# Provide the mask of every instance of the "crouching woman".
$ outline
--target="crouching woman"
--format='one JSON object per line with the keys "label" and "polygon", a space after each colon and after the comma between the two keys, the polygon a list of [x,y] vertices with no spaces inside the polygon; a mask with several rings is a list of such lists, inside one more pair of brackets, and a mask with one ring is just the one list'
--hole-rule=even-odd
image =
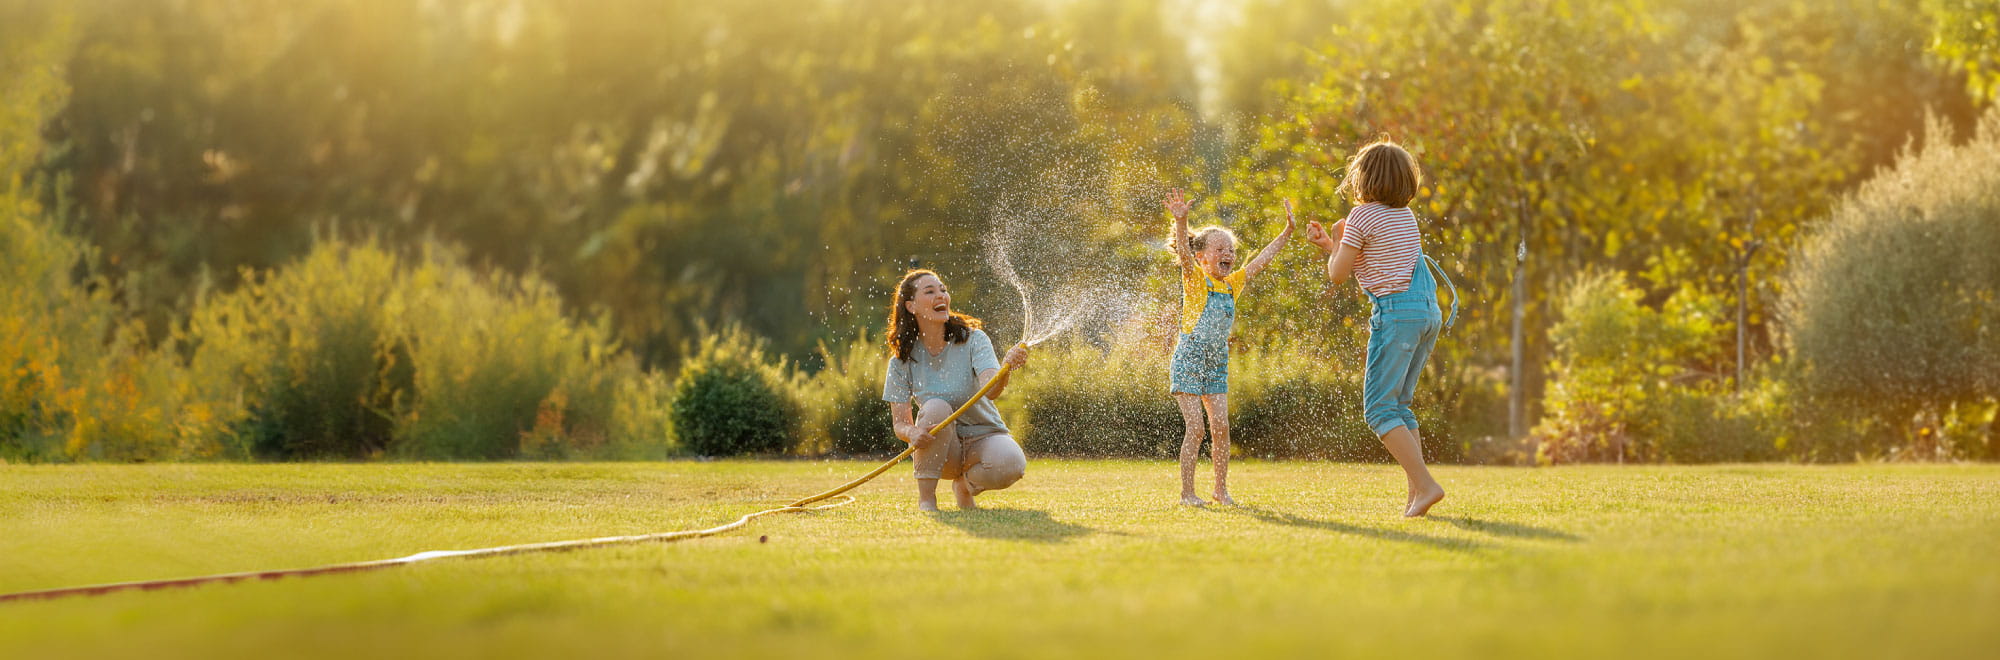
{"label": "crouching woman", "polygon": [[[890,354],[882,399],[889,402],[896,436],[915,447],[914,458],[919,510],[936,512],[938,480],[951,480],[958,508],[973,509],[979,493],[1010,487],[1025,474],[1026,460],[1023,450],[1009,433],[994,403],[1007,387],[1006,375],[964,414],[932,435],[929,431],[976,394],[983,385],[999,373],[1001,363],[979,319],[952,311],[950,291],[932,270],[912,270],[902,278],[891,306],[887,344]],[[1017,346],[1006,354],[1006,363],[1018,368],[1026,364],[1027,348]]]}

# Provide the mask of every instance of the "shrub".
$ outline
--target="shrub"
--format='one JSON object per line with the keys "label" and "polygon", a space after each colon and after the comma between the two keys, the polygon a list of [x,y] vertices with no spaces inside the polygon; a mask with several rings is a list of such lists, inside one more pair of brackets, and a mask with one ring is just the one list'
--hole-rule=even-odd
{"label": "shrub", "polygon": [[1001,400],[1003,412],[1024,448],[1031,453],[1080,456],[1159,457],[1176,456],[1183,432],[1180,416],[1166,389],[1167,356],[1155,346],[1133,341],[1103,348],[1080,342],[1041,346],[1032,354],[1029,369],[1012,379]]}
{"label": "shrub", "polygon": [[1547,463],[1594,461],[1701,461],[1731,453],[1709,445],[1707,426],[1726,418],[1717,406],[1722,397],[1694,367],[1711,357],[1720,332],[1709,311],[1716,303],[1684,289],[1668,299],[1663,309],[1656,310],[1641,304],[1641,293],[1627,284],[1619,273],[1599,271],[1578,276],[1559,300],[1561,319],[1550,331],[1554,352],[1544,418],[1534,431],[1538,462]]}
{"label": "shrub", "polygon": [[[675,451],[673,426],[671,420],[671,389],[664,374],[648,370],[624,379],[617,390],[612,420],[613,425],[608,445],[595,458],[622,460],[656,460],[665,458]],[[627,356],[620,359],[628,362],[632,358]]]}
{"label": "shrub", "polygon": [[739,328],[733,327],[705,336],[693,358],[684,363],[675,380],[671,408],[672,422],[682,448],[700,456],[730,456],[752,453],[779,453],[797,444],[801,408],[792,395],[788,364],[769,362],[762,344]]}
{"label": "shrub", "polygon": [[93,252],[51,227],[44,210],[15,191],[0,190],[0,459],[38,461],[81,459],[140,460],[214,456],[219,448],[206,441],[214,436],[203,431],[212,407],[179,374],[171,360],[150,350],[141,324],[123,318],[106,281],[93,275]]}
{"label": "shrub", "polygon": [[264,458],[364,458],[379,454],[391,444],[396,398],[407,395],[411,376],[407,347],[393,344],[391,305],[401,278],[394,257],[371,245],[351,247],[329,243],[289,267],[273,272],[248,272],[238,290],[199,300],[180,339],[190,357],[190,377],[233,385],[242,403],[228,412],[233,429],[226,438],[241,452]]}
{"label": "shrub", "polygon": [[1240,454],[1270,458],[1306,458],[1328,460],[1382,462],[1391,458],[1362,419],[1362,397],[1358,370],[1344,370],[1330,361],[1313,358],[1303,347],[1274,348],[1232,355],[1232,443]]}
{"label": "shrub", "polygon": [[[1230,405],[1231,439],[1240,454],[1270,458],[1299,458],[1338,461],[1388,462],[1394,460],[1363,417],[1361,382],[1363,366],[1359,360],[1348,360],[1326,347],[1301,342],[1296,344],[1263,346],[1230,356]],[[1443,385],[1442,367],[1434,355],[1418,382],[1418,398],[1410,407],[1417,413],[1425,459],[1432,462],[1459,462],[1465,454],[1444,419],[1453,402],[1442,398],[1454,389]],[[1368,341],[1364,331],[1355,341]]]}
{"label": "shrub", "polygon": [[[423,459],[473,459],[598,456],[613,452],[614,415],[621,409],[644,415],[646,387],[635,364],[606,339],[603,324],[577,325],[565,317],[553,288],[533,277],[481,276],[432,250],[413,266],[370,244],[354,245],[329,240],[295,263],[270,273],[248,273],[243,288],[200,301],[179,341],[188,356],[190,378],[226,391],[209,399],[239,402],[222,410],[224,438],[244,453],[269,459],[368,458],[389,454]],[[644,453],[645,439],[618,437],[618,453]],[[638,430],[650,424],[636,420],[624,428]],[[657,435],[651,442],[663,449],[667,441]]]}
{"label": "shrub", "polygon": [[1828,220],[1804,244],[1783,286],[1789,294],[1782,308],[1785,337],[1798,370],[1799,390],[1818,407],[1867,418],[1856,426],[1871,429],[1859,451],[1864,455],[1946,457],[1982,454],[1987,438],[1940,438],[1939,433],[1954,408],[1976,408],[2000,392],[2000,301],[2000,194],[2000,109],[1988,111],[1972,140],[1955,146],[1950,128],[1933,120],[1922,149],[1905,149],[1894,166],[1866,182],[1837,206]]}
{"label": "shrub", "polygon": [[410,272],[397,304],[396,351],[408,351],[411,394],[397,402],[396,453],[409,457],[496,459],[523,455],[548,458],[597,454],[607,446],[620,383],[638,376],[635,364],[619,356],[604,323],[578,324],[564,316],[560,298],[552,286],[536,278],[478,274],[432,253]]}
{"label": "shrub", "polygon": [[835,352],[822,343],[818,351],[826,366],[811,379],[807,389],[814,431],[809,437],[826,439],[825,450],[840,455],[873,455],[899,452],[908,445],[895,436],[889,406],[881,397],[888,357],[882,343],[872,341],[865,333]]}

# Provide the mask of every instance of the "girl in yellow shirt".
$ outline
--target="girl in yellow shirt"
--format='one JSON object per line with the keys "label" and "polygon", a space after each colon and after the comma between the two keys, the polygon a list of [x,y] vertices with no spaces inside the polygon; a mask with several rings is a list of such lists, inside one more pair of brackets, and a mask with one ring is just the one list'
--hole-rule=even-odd
{"label": "girl in yellow shirt", "polygon": [[1224,227],[1212,225],[1192,233],[1187,230],[1187,215],[1190,205],[1183,191],[1175,189],[1164,202],[1175,221],[1170,238],[1182,276],[1183,292],[1180,330],[1170,369],[1171,390],[1187,427],[1181,450],[1182,505],[1201,506],[1207,503],[1195,494],[1194,478],[1199,446],[1203,435],[1203,407],[1207,411],[1209,435],[1212,439],[1211,457],[1215,467],[1215,500],[1233,506],[1226,484],[1230,440],[1227,395],[1228,339],[1236,314],[1236,299],[1251,279],[1261,272],[1288,240],[1294,228],[1290,199],[1285,202],[1286,224],[1280,234],[1243,268],[1235,270],[1237,237]]}

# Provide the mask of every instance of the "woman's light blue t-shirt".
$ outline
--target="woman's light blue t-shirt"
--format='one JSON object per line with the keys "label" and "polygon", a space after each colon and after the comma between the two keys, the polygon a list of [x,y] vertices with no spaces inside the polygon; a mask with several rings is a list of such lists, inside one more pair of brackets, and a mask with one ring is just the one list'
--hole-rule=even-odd
{"label": "woman's light blue t-shirt", "polygon": [[[980,371],[999,368],[1000,364],[990,339],[982,330],[972,330],[965,343],[947,343],[940,355],[932,355],[920,340],[914,343],[910,359],[889,358],[883,393],[883,400],[893,403],[911,403],[914,407],[932,399],[941,399],[956,408],[962,405],[985,384],[977,377]],[[982,398],[957,420],[959,437],[970,438],[1008,431],[993,401]]]}

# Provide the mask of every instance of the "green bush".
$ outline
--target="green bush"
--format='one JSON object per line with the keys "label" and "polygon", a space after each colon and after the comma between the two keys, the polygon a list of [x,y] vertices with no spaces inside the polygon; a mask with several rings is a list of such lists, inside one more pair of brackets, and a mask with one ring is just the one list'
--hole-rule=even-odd
{"label": "green bush", "polygon": [[232,384],[242,395],[240,405],[227,413],[232,429],[226,438],[238,451],[262,458],[364,458],[380,454],[392,441],[395,399],[409,390],[410,370],[407,347],[394,344],[390,304],[400,280],[395,258],[374,246],[349,247],[328,245],[287,268],[267,273],[246,273],[244,285],[233,291],[200,299],[180,339],[190,357],[190,375],[197,380]]}
{"label": "green bush", "polygon": [[682,449],[701,456],[726,456],[780,453],[797,444],[802,409],[793,396],[787,363],[768,361],[763,345],[739,328],[731,327],[704,337],[693,358],[684,363],[675,381],[671,407],[672,422]]}
{"label": "green bush", "polygon": [[238,402],[221,414],[224,440],[248,455],[278,459],[405,457],[427,459],[556,458],[645,453],[645,445],[666,446],[664,433],[652,438],[614,437],[614,428],[653,434],[644,421],[621,426],[613,418],[620,410],[645,415],[640,371],[607,340],[602,324],[578,325],[565,318],[554,290],[537,279],[481,275],[433,252],[411,265],[376,247],[328,241],[296,263],[270,273],[250,273],[239,290],[201,300],[180,338],[193,382],[217,384],[228,391],[211,399]]}
{"label": "green bush", "polygon": [[1327,361],[1313,359],[1302,346],[1239,353],[1232,356],[1231,415],[1233,444],[1239,454],[1270,458],[1305,458],[1325,460],[1380,462],[1392,459],[1362,419],[1362,396],[1358,371],[1342,369]]}
{"label": "green bush", "polygon": [[1862,418],[1854,426],[1868,430],[1857,453],[1865,456],[1939,458],[1985,455],[1990,438],[1940,436],[1946,420],[1958,408],[1977,408],[2000,392],[2000,295],[2000,183],[2000,109],[1988,111],[1972,140],[1954,146],[1951,129],[1933,121],[1921,150],[1906,150],[1895,165],[1868,181],[1836,207],[1829,219],[1803,245],[1783,285],[1788,294],[1782,309],[1787,341],[1799,378],[1798,390],[1817,408]]}
{"label": "green bush", "polygon": [[1180,415],[1167,391],[1167,356],[1156,345],[1126,341],[1106,349],[1079,342],[1039,346],[1031,355],[1029,367],[1012,378],[1001,400],[1002,410],[1022,447],[1032,454],[1082,456],[1153,457],[1176,456],[1182,436]]}
{"label": "green bush", "polygon": [[411,457],[496,459],[519,456],[558,457],[595,455],[608,444],[620,383],[638,376],[635,364],[619,355],[604,323],[578,324],[564,316],[560,297],[550,285],[536,278],[476,274],[450,260],[431,254],[410,271],[398,301],[398,346],[407,347],[411,376],[410,396],[397,402],[397,454]]}
{"label": "green bush", "polygon": [[[863,334],[836,352],[821,343],[819,353],[825,365],[811,380],[807,387],[813,431],[808,437],[825,439],[824,451],[847,456],[889,454],[901,451],[906,445],[894,433],[889,404],[881,399],[887,361],[886,347]],[[814,447],[800,453],[819,453]]]}
{"label": "green bush", "polygon": [[[664,373],[648,370],[624,379],[616,394],[609,444],[591,458],[618,460],[658,460],[670,456],[674,449],[674,432],[671,419],[671,388]],[[634,359],[627,356],[620,359],[628,362]]]}
{"label": "green bush", "polygon": [[[1627,284],[1620,273],[1599,271],[1579,276],[1559,299],[1561,319],[1550,331],[1554,352],[1544,417],[1534,430],[1538,461],[1546,464],[1593,461],[1688,462],[1741,459],[1762,454],[1763,448],[1738,445],[1759,442],[1743,421],[1723,409],[1727,396],[1717,390],[1714,379],[1703,377],[1696,366],[1711,361],[1722,331],[1712,312],[1720,303],[1682,288],[1657,310],[1641,304],[1641,293]],[[1717,433],[1744,439],[1717,443]]]}

